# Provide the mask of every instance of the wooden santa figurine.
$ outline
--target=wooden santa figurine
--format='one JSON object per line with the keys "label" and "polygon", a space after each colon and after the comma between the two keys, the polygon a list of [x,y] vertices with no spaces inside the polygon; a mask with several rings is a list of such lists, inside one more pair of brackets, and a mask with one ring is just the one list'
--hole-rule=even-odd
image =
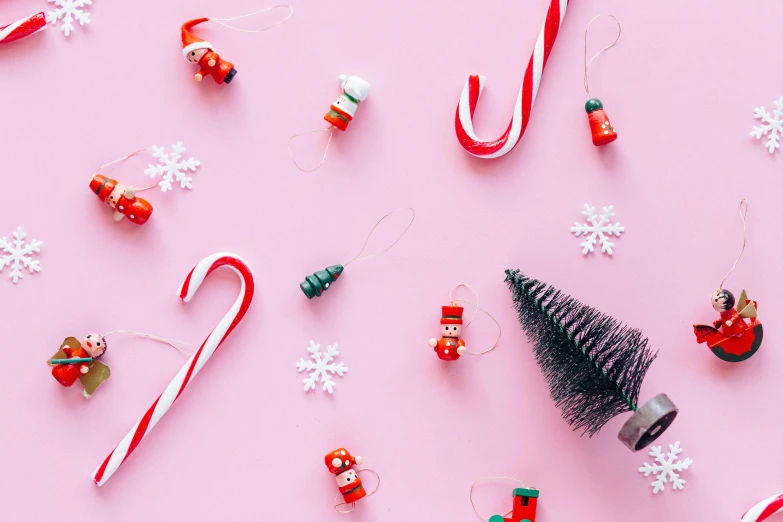
{"label": "wooden santa figurine", "polygon": [[442,307],[442,316],[440,320],[441,328],[441,339],[437,340],[433,338],[429,340],[429,344],[435,351],[441,360],[452,361],[456,360],[466,352],[465,342],[459,338],[462,331],[464,307],[450,305]]}
{"label": "wooden santa figurine", "polygon": [[331,473],[335,475],[338,488],[344,499],[345,504],[352,504],[363,498],[367,495],[362,483],[353,466],[362,464],[363,460],[360,456],[353,456],[344,448],[340,448],[326,455],[325,459],[325,463]]}
{"label": "wooden santa figurine", "polygon": [[190,63],[199,65],[199,70],[195,75],[196,81],[201,81],[205,76],[210,75],[219,84],[229,84],[233,79],[237,73],[237,71],[232,63],[221,59],[219,55],[215,52],[211,43],[203,40],[191,33],[191,29],[197,25],[209,21],[209,18],[199,18],[186,22],[181,29],[182,45],[183,47],[182,52],[185,59]]}
{"label": "wooden santa figurine", "polygon": [[125,186],[101,174],[96,174],[90,182],[90,189],[97,195],[101,202],[107,203],[114,209],[114,213],[113,217],[115,221],[119,221],[126,217],[133,223],[138,225],[142,225],[147,222],[153,211],[152,205],[148,202],[140,197],[136,197],[136,189],[131,186]]}

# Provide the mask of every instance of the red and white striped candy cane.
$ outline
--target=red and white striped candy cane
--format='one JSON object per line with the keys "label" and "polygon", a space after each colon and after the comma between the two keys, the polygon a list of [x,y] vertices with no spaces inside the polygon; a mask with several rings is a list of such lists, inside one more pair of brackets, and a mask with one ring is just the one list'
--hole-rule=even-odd
{"label": "red and white striped candy cane", "polygon": [[180,297],[186,302],[190,301],[206,277],[214,270],[224,266],[232,269],[240,276],[241,288],[238,298],[228,312],[206,339],[199,349],[194,353],[141,419],[120,442],[116,448],[93,473],[93,480],[99,486],[105,484],[169,409],[227,336],[242,319],[250,306],[254,292],[254,279],[251,269],[242,258],[230,253],[216,253],[201,260],[188,275],[179,291]]}
{"label": "red and white striped candy cane", "polygon": [[0,27],[0,44],[10,43],[11,42],[45,29],[47,25],[45,13],[40,12],[5,26]]}
{"label": "red and white striped candy cane", "polygon": [[461,144],[469,153],[481,158],[496,158],[508,153],[520,140],[527,126],[539,87],[544,67],[546,63],[565,15],[569,0],[551,0],[547,15],[525,72],[524,78],[517,99],[511,121],[505,133],[497,140],[481,141],[474,132],[472,119],[480,96],[485,84],[486,76],[471,75],[465,83],[456,112],[455,124],[457,136]]}
{"label": "red and white striped candy cane", "polygon": [[767,498],[753,507],[741,518],[741,522],[761,522],[775,514],[783,511],[783,495],[778,495]]}

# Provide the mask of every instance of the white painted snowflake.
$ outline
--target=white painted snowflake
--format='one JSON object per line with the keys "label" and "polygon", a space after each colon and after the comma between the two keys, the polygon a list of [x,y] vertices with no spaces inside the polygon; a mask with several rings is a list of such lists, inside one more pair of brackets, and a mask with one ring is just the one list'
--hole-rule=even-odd
{"label": "white painted snowflake", "polygon": [[778,101],[774,102],[776,108],[772,114],[768,113],[764,106],[754,109],[754,118],[762,121],[762,126],[755,126],[749,135],[758,139],[769,134],[769,139],[765,144],[770,153],[774,153],[780,146],[780,139],[783,134],[783,96]]}
{"label": "white painted snowflake", "polygon": [[586,216],[588,223],[575,223],[571,230],[577,238],[584,233],[585,241],[580,244],[583,248],[582,253],[594,252],[594,247],[597,241],[600,242],[602,252],[612,255],[614,244],[609,240],[609,236],[614,235],[618,237],[626,229],[618,223],[610,224],[610,218],[614,216],[614,206],[604,207],[603,212],[600,218],[596,217],[595,208],[585,204],[582,214]]}
{"label": "white painted snowflake", "polygon": [[679,441],[669,445],[670,452],[666,455],[663,454],[661,446],[652,446],[648,455],[655,457],[655,464],[649,464],[646,461],[643,466],[638,469],[646,477],[653,473],[657,479],[650,484],[653,488],[653,493],[656,494],[664,489],[667,479],[671,484],[673,490],[683,490],[686,482],[685,480],[680,478],[679,472],[686,470],[693,463],[693,459],[687,458],[683,461],[676,461],[677,456],[683,451],[680,447],[680,442]]}
{"label": "white painted snowflake", "polygon": [[334,362],[335,357],[339,355],[338,344],[328,345],[326,353],[320,352],[320,345],[311,340],[310,345],[307,350],[311,353],[310,360],[300,359],[296,365],[299,372],[307,371],[310,372],[307,379],[304,380],[304,392],[315,389],[316,382],[322,382],[322,390],[327,391],[332,394],[334,390],[335,382],[332,378],[333,375],[343,376],[343,374],[348,372],[348,368],[342,362],[338,363]]}
{"label": "white painted snowflake", "polygon": [[11,267],[10,277],[16,285],[23,276],[22,268],[27,268],[31,274],[41,271],[40,261],[32,259],[32,253],[38,253],[43,245],[42,241],[33,240],[29,243],[25,244],[24,240],[27,234],[20,225],[13,235],[15,239],[9,242],[4,235],[0,240],[0,253],[4,254],[0,261],[0,273],[6,266]]}
{"label": "white painted snowflake", "polygon": [[67,38],[75,27],[73,22],[78,21],[81,26],[90,23],[90,14],[81,9],[84,7],[92,4],[92,0],[46,0],[51,3],[54,3],[57,9],[46,13],[46,22],[56,25],[58,20],[62,19],[61,31]]}
{"label": "white painted snowflake", "polygon": [[194,171],[202,163],[192,157],[186,160],[182,160],[182,153],[186,150],[181,141],[172,146],[172,153],[169,155],[164,152],[164,147],[152,146],[153,156],[159,160],[159,164],[155,165],[150,164],[144,172],[153,178],[161,174],[162,178],[158,184],[163,192],[165,192],[172,189],[172,184],[175,180],[179,182],[182,188],[192,189],[192,178],[185,175],[186,171]]}

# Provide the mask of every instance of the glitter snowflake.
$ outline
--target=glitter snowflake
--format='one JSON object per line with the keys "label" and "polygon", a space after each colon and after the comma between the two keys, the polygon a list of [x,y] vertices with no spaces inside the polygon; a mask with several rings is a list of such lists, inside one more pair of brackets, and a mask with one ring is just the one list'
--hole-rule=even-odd
{"label": "glitter snowflake", "polygon": [[693,463],[693,459],[687,458],[683,461],[676,460],[678,455],[683,451],[680,447],[679,441],[669,445],[669,453],[664,456],[661,446],[652,446],[648,455],[655,457],[655,464],[649,464],[646,461],[643,466],[638,469],[646,477],[652,474],[656,476],[656,480],[650,484],[653,488],[653,493],[656,494],[664,489],[667,479],[672,485],[672,489],[677,490],[683,490],[686,482],[685,480],[680,478],[679,472],[686,470]]}
{"label": "glitter snowflake", "polygon": [[326,353],[320,352],[320,345],[311,340],[310,345],[307,350],[311,353],[310,360],[300,359],[296,365],[299,372],[307,371],[310,372],[307,379],[304,382],[304,392],[315,389],[316,382],[322,382],[322,390],[327,391],[332,394],[334,390],[335,382],[332,378],[333,375],[343,376],[343,374],[348,372],[348,368],[342,362],[338,363],[334,362],[335,357],[339,355],[339,346],[336,344],[328,346]]}
{"label": "glitter snowflake", "polygon": [[0,253],[4,254],[0,261],[0,272],[6,267],[12,267],[9,276],[15,284],[23,277],[22,269],[27,268],[31,274],[33,273],[40,272],[40,261],[32,259],[32,254],[40,252],[43,242],[41,241],[33,240],[29,243],[25,244],[24,240],[27,234],[20,225],[13,235],[15,239],[10,242],[4,237],[0,238]]}
{"label": "glitter snowflake", "polygon": [[762,126],[755,126],[749,135],[758,139],[769,134],[769,139],[765,144],[770,153],[774,153],[780,146],[780,139],[783,134],[783,96],[778,101],[774,102],[775,108],[772,114],[766,111],[764,106],[759,107],[754,110],[754,118],[762,121]]}
{"label": "glitter snowflake", "polygon": [[610,220],[614,215],[614,206],[604,207],[602,215],[599,219],[595,212],[595,208],[585,204],[582,214],[586,216],[588,223],[575,223],[571,230],[577,238],[581,235],[585,235],[585,241],[580,244],[583,248],[582,253],[594,252],[594,247],[597,241],[600,242],[602,252],[612,255],[614,244],[609,240],[609,236],[616,235],[618,238],[626,229],[618,223],[610,224]]}
{"label": "glitter snowflake", "polygon": [[172,151],[170,155],[165,153],[163,147],[152,146],[153,156],[159,160],[159,164],[155,165],[150,164],[144,172],[153,178],[161,174],[162,178],[158,184],[163,192],[165,192],[172,189],[172,184],[175,180],[179,182],[182,188],[192,189],[192,178],[185,175],[186,171],[194,171],[202,163],[192,157],[186,160],[182,160],[182,153],[186,150],[181,141],[172,146]]}
{"label": "glitter snowflake", "polygon": [[90,23],[90,14],[81,8],[92,4],[92,0],[47,0],[48,2],[53,3],[58,7],[55,11],[46,12],[46,22],[56,25],[58,20],[62,19],[61,30],[66,37],[70,35],[74,28],[73,21],[78,21],[81,26]]}

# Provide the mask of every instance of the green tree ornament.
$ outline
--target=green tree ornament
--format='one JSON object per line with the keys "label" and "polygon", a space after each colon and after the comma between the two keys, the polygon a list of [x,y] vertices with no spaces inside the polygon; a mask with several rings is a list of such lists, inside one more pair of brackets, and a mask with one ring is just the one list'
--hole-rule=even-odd
{"label": "green tree ornament", "polygon": [[339,264],[330,266],[323,270],[315,272],[315,273],[306,277],[304,282],[300,283],[300,287],[306,296],[310,299],[321,296],[322,293],[329,288],[332,282],[336,281],[345,268]]}

